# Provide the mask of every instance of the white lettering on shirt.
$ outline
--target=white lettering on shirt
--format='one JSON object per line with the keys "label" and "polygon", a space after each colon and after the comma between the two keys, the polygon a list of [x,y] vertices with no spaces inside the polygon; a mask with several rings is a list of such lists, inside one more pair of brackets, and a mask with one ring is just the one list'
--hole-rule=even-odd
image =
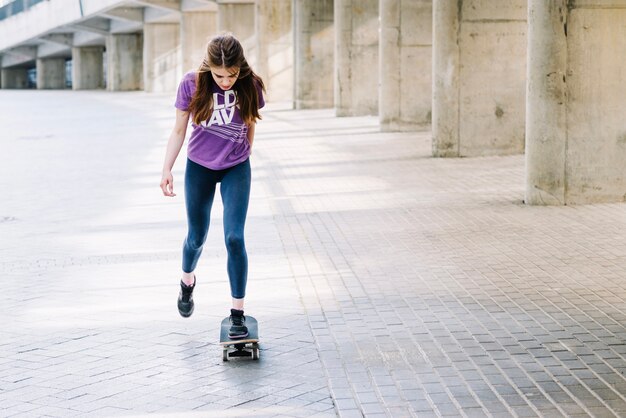
{"label": "white lettering on shirt", "polygon": [[235,112],[236,96],[233,90],[224,91],[224,104],[219,104],[219,93],[213,93],[213,99],[214,107],[212,115],[206,125],[208,128],[214,124],[222,125],[231,123]]}
{"label": "white lettering on shirt", "polygon": [[216,123],[219,125],[223,125],[224,123],[223,119],[222,118],[220,110],[224,110],[225,109],[221,109],[217,108],[218,109],[214,109],[214,110],[209,121],[207,125],[207,127],[209,127]]}

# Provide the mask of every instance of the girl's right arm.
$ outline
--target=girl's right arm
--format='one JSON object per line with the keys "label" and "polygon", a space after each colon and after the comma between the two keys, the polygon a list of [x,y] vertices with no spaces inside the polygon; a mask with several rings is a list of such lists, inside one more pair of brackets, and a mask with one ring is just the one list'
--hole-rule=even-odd
{"label": "girl's right arm", "polygon": [[190,112],[177,109],[175,125],[170,135],[168,142],[160,186],[164,195],[172,197],[176,195],[173,190],[173,177],[171,171],[178,155],[183,145],[189,120]]}

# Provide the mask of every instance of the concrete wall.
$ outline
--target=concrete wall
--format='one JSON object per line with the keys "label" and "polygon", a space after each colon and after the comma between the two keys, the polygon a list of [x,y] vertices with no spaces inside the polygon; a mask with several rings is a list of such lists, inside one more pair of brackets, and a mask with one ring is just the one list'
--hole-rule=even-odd
{"label": "concrete wall", "polygon": [[75,2],[59,0],[50,0],[48,1],[39,3],[28,10],[29,12],[19,13],[7,19],[3,20],[0,26],[0,50],[6,49],[16,44],[27,41],[41,34],[77,20],[81,18],[80,6],[79,2]]}
{"label": "concrete wall", "polygon": [[573,204],[626,201],[626,120],[625,116],[626,78],[626,0],[593,0],[577,1],[574,5],[564,0],[547,3],[542,0],[530,0],[529,51],[526,157],[526,202],[530,204]]}
{"label": "concrete wall", "polygon": [[104,83],[103,58],[104,48],[100,46],[94,46],[90,47],[76,47],[72,48],[72,90],[99,89],[104,88]]}
{"label": "concrete wall", "polygon": [[0,25],[0,51],[15,45],[25,42],[66,25],[77,23],[85,16],[95,15],[114,7],[123,5],[127,2],[121,0],[47,0],[30,7],[27,12],[19,13],[4,20]]}
{"label": "concrete wall", "polygon": [[567,121],[568,126],[567,201],[575,203],[614,201],[626,201],[626,2],[621,2],[622,8],[572,8],[568,20],[568,65],[567,78],[569,103]]}
{"label": "concrete wall", "polygon": [[334,16],[336,40],[335,45],[335,85],[334,102],[337,116],[378,115],[378,64],[379,60],[378,41],[379,16],[378,7],[378,0],[334,0]]}
{"label": "concrete wall", "polygon": [[166,92],[175,91],[182,76],[182,59],[180,43],[180,25],[175,23],[155,23],[153,24],[145,24],[143,32],[143,71],[144,89],[148,92]]}
{"label": "concrete wall", "polygon": [[221,0],[218,4],[218,31],[221,32],[227,31],[233,33],[239,40],[243,46],[246,59],[253,69],[256,69],[256,54],[255,23],[256,19],[255,15],[256,11],[255,1],[236,1],[230,2],[226,0]]}
{"label": "concrete wall", "polygon": [[526,53],[526,29],[527,9],[525,0],[512,0],[505,2],[498,0],[434,0],[433,123],[433,155],[442,157],[500,155],[523,153],[524,144]]}
{"label": "concrete wall", "polygon": [[66,62],[65,58],[50,58],[40,59],[42,58],[36,60],[37,76],[37,89],[66,89]]}
{"label": "concrete wall", "polygon": [[335,35],[333,27],[333,0],[294,0],[295,57],[294,68],[295,72],[294,87],[295,109],[326,108],[332,107],[334,103],[334,79],[333,75],[334,61],[334,51]]}
{"label": "concrete wall", "polygon": [[256,3],[256,14],[257,64],[255,70],[262,77],[267,88],[267,100],[293,102],[294,96],[294,64],[292,0],[263,0]]}
{"label": "concrete wall", "polygon": [[204,12],[188,12],[182,13],[181,24],[180,26],[181,32],[182,72],[185,73],[192,70],[196,70],[200,65],[206,53],[206,47],[208,42],[217,32],[217,13],[210,11]]}
{"label": "concrete wall", "polygon": [[382,131],[399,130],[411,130],[428,128],[431,122],[432,94],[432,0],[380,0],[380,23],[379,68],[380,85],[379,92],[379,118]]}
{"label": "concrete wall", "polygon": [[107,37],[106,53],[107,65],[107,90],[113,91],[136,90],[143,90],[143,38],[142,34],[112,34]]}
{"label": "concrete wall", "polygon": [[24,89],[28,88],[28,78],[27,69],[23,68],[3,68],[1,71],[0,80],[2,89]]}

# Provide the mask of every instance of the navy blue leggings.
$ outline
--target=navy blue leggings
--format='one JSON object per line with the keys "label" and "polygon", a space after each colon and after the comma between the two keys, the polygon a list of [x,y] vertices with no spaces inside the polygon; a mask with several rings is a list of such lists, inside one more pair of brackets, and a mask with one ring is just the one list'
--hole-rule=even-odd
{"label": "navy blue leggings", "polygon": [[188,225],[188,233],[183,246],[183,256],[182,267],[184,272],[189,273],[195,270],[207,237],[210,221],[210,215],[217,183],[221,183],[220,188],[224,210],[223,221],[226,248],[228,254],[227,269],[230,282],[231,294],[233,298],[244,298],[247,280],[248,262],[244,239],[244,229],[249,201],[251,178],[251,171],[249,159],[233,167],[222,170],[211,170],[188,159],[185,174],[185,197]]}

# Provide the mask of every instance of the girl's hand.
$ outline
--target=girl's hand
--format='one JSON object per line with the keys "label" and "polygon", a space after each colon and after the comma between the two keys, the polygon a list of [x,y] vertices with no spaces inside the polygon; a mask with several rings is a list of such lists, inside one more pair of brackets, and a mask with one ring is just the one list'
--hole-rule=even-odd
{"label": "girl's hand", "polygon": [[160,185],[161,188],[164,195],[165,196],[173,197],[177,195],[173,192],[173,177],[170,171],[167,172],[164,172],[162,178]]}

